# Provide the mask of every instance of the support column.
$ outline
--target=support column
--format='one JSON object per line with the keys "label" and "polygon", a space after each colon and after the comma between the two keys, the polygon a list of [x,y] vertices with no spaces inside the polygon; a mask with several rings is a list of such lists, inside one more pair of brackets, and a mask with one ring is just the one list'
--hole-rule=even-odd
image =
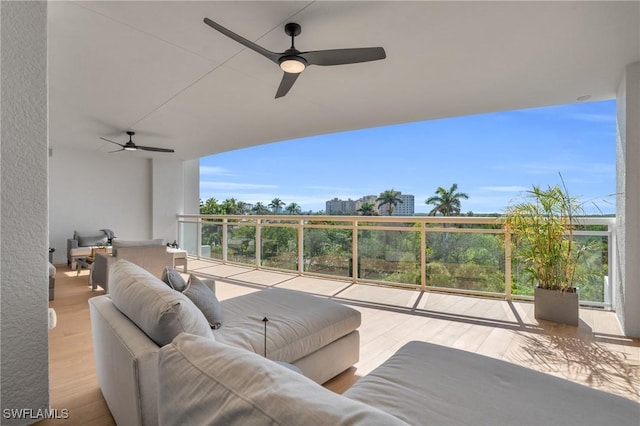
{"label": "support column", "polygon": [[0,6],[0,29],[1,47],[0,70],[0,184],[1,188],[0,209],[0,331],[1,343],[0,398],[2,410],[14,409],[13,418],[1,418],[1,424],[30,424],[36,422],[31,416],[49,407],[48,322],[48,151],[47,128],[47,2],[1,1]]}
{"label": "support column", "polygon": [[617,268],[613,290],[613,305],[616,310],[618,319],[626,336],[640,337],[640,264],[638,260],[640,255],[640,119],[640,62],[626,66],[625,73],[617,92],[617,135],[616,154],[617,158],[616,213],[616,260],[613,265]]}

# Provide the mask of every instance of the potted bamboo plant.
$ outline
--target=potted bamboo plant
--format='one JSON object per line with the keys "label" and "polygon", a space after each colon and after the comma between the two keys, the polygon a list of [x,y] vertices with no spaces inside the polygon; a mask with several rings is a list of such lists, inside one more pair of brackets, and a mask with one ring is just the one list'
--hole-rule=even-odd
{"label": "potted bamboo plant", "polygon": [[522,272],[527,282],[533,284],[535,300],[534,304],[535,318],[547,320],[578,326],[578,290],[573,284],[580,281],[579,261],[586,247],[578,244],[574,241],[574,231],[577,225],[577,216],[582,214],[582,209],[576,198],[570,197],[565,187],[557,185],[543,189],[534,185],[532,189],[525,193],[522,200],[509,206],[506,211],[506,224],[515,244],[514,257],[521,261],[524,268]]}

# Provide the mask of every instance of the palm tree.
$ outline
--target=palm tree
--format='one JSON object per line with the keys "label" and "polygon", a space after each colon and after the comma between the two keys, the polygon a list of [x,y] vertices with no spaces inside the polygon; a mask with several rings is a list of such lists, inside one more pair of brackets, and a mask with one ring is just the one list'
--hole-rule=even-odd
{"label": "palm tree", "polygon": [[438,214],[445,216],[455,216],[460,214],[461,208],[461,199],[468,199],[469,197],[467,193],[457,192],[458,186],[455,182],[448,191],[442,187],[438,187],[436,191],[435,190],[436,195],[429,198],[425,201],[426,204],[436,206],[428,214],[434,216]]}
{"label": "palm tree", "polygon": [[253,214],[260,215],[265,215],[270,213],[269,209],[261,202],[257,202],[252,208],[251,211]]}
{"label": "palm tree", "polygon": [[200,214],[207,214],[211,215],[216,214],[220,214],[220,206],[217,201],[213,196],[205,201],[204,203],[201,199],[200,202]]}
{"label": "palm tree", "polygon": [[400,198],[401,192],[390,189],[392,190],[387,190],[381,193],[379,197],[375,201],[379,203],[378,205],[378,209],[385,205],[387,205],[388,214],[389,216],[393,215],[393,212],[396,205],[404,201]]}
{"label": "palm tree", "polygon": [[374,204],[369,202],[364,202],[361,206],[357,211],[359,213],[363,216],[373,216],[377,214],[376,209]]}
{"label": "palm tree", "polygon": [[274,198],[268,206],[272,208],[274,213],[277,214],[281,211],[285,204],[282,200],[278,198]]}
{"label": "palm tree", "polygon": [[292,201],[285,209],[285,210],[288,214],[293,215],[301,214],[301,208],[297,203],[293,202]]}

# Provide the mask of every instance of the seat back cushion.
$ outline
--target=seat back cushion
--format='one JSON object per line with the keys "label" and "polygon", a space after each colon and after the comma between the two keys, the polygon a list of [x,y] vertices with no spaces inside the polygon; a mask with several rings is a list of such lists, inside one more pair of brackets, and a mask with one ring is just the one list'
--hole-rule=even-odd
{"label": "seat back cushion", "polygon": [[113,256],[117,256],[118,248],[125,247],[137,247],[160,246],[164,246],[164,239],[140,240],[132,240],[112,239],[112,252]]}
{"label": "seat back cushion", "polygon": [[78,246],[82,247],[97,246],[103,246],[107,244],[108,240],[107,234],[102,231],[94,231],[88,232],[74,231],[74,239],[78,241]]}
{"label": "seat back cushion", "polygon": [[207,320],[200,310],[184,295],[171,289],[164,283],[140,267],[125,260],[118,260],[112,267],[109,277],[109,284],[110,294],[115,306],[153,340],[158,346],[163,346],[171,342],[179,333],[186,332],[213,340],[213,335]]}
{"label": "seat back cushion", "polygon": [[254,353],[197,336],[182,333],[171,344],[161,348],[159,356],[159,419],[161,425],[293,425],[297,424],[314,425],[405,425],[407,424],[375,408],[341,396],[330,391],[298,373]]}

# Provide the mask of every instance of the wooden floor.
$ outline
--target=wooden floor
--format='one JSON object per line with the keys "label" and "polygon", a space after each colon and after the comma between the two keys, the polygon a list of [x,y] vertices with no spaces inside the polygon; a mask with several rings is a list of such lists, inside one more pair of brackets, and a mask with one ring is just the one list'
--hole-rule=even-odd
{"label": "wooden floor", "polygon": [[[350,305],[362,312],[360,363],[324,385],[339,394],[347,389],[360,377],[373,370],[405,343],[412,340],[432,342],[481,354],[515,363],[626,397],[640,402],[640,340],[622,336],[614,313],[591,309],[581,309],[579,328],[533,320],[533,304],[526,302],[516,302],[380,287],[256,270],[202,261],[189,260],[189,270],[199,275],[217,278],[217,294],[220,300],[256,291],[268,286],[301,290]],[[38,424],[110,425],[114,423],[98,387],[95,373],[87,299],[104,293],[92,292],[88,284],[88,271],[83,271],[78,277],[64,265],[58,265],[55,300],[49,303],[58,314],[58,326],[50,331],[49,343],[51,408],[70,410],[69,420],[47,420]]]}

